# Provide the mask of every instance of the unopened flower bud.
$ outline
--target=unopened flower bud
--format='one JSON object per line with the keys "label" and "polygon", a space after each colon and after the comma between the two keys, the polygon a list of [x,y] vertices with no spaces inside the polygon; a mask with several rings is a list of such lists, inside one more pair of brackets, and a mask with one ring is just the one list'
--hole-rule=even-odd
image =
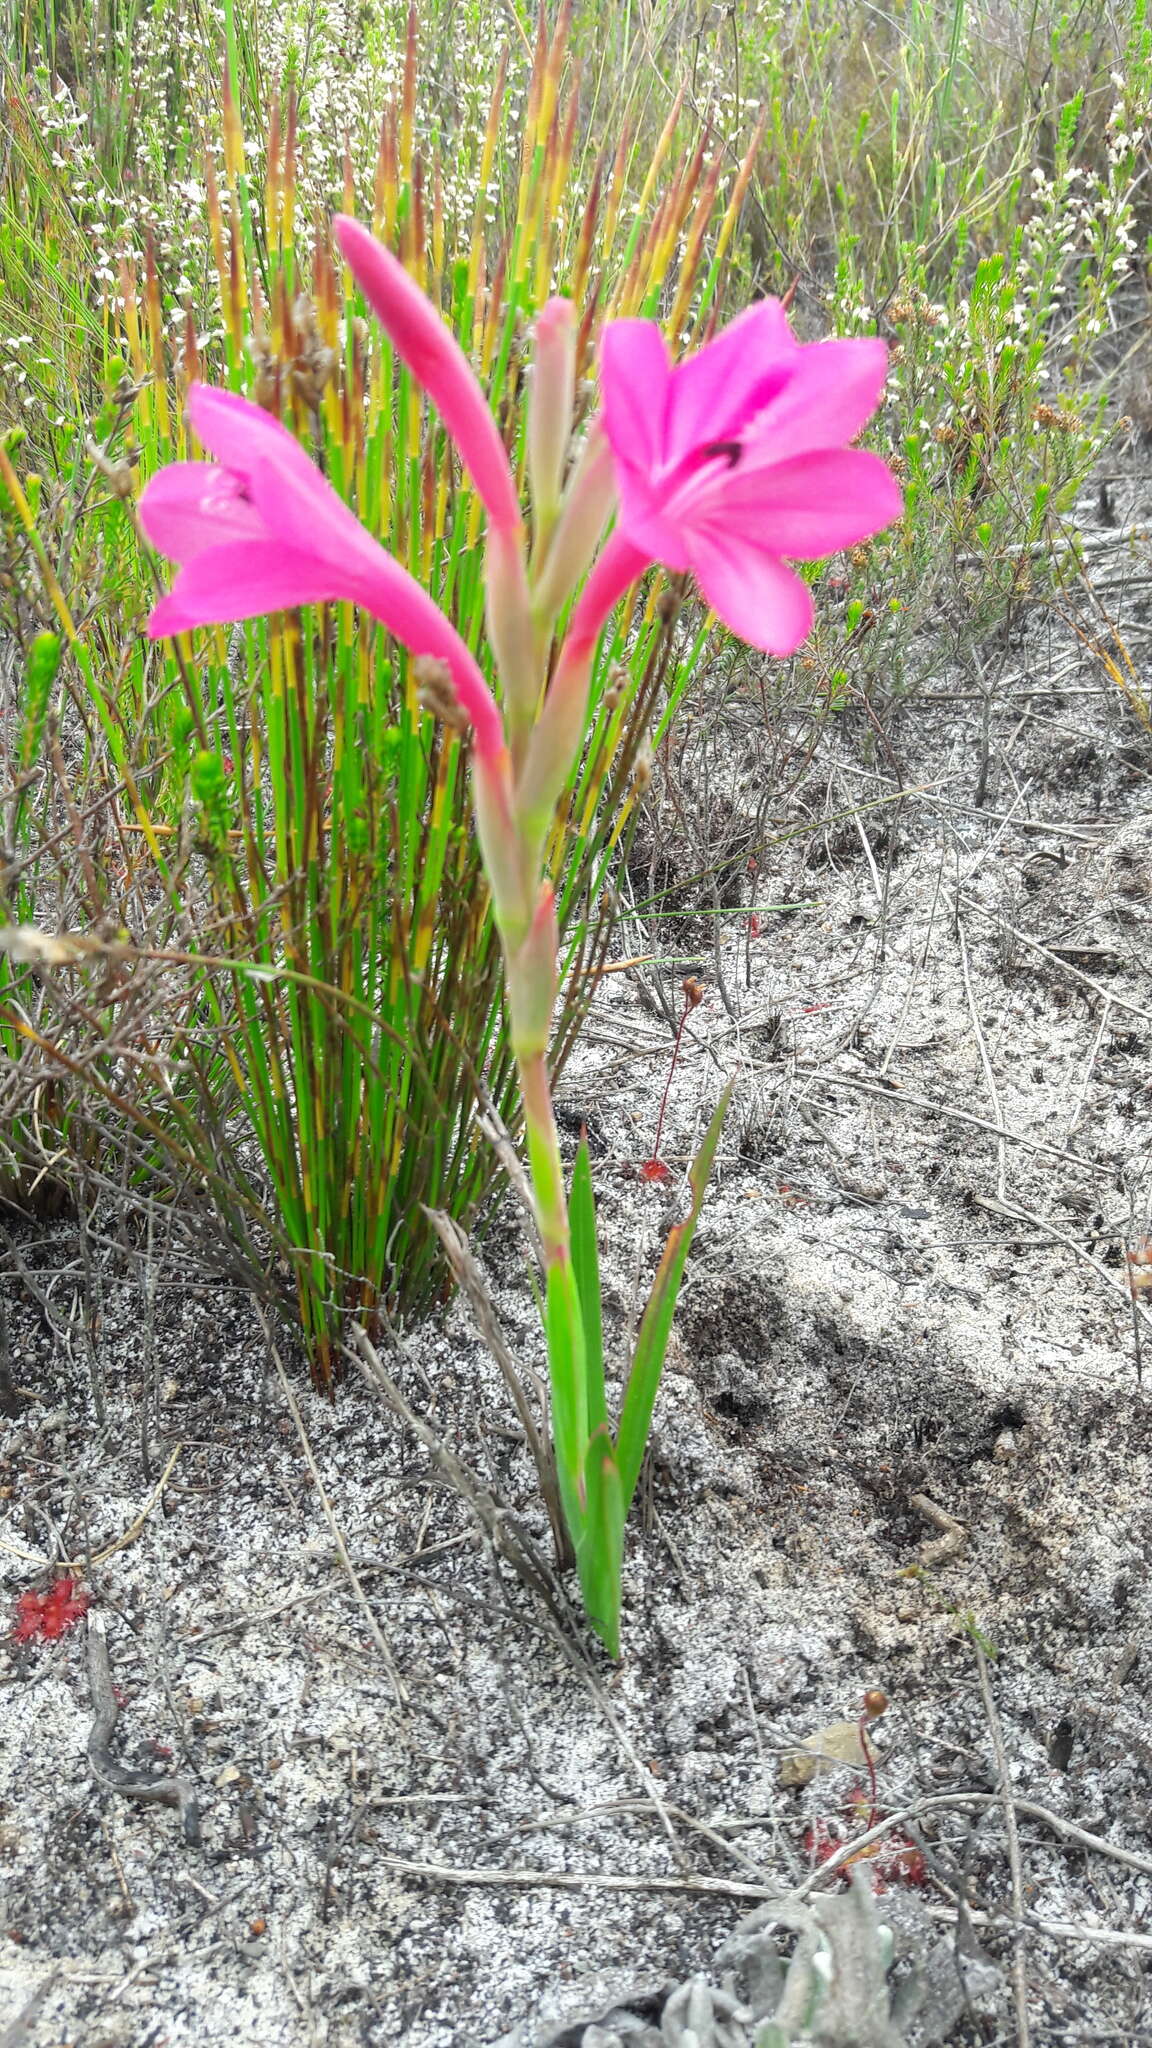
{"label": "unopened flower bud", "polygon": [[85,446],[89,458],[108,484],[113,495],[124,501],[129,501],[133,495],[132,471],[140,458],[140,450],[129,450],[119,461],[112,461],[92,439],[87,439]]}
{"label": "unopened flower bud", "polygon": [[623,700],[629,680],[628,672],[622,665],[617,663],[610,669],[608,682],[603,694],[603,707],[609,712],[615,712]]}
{"label": "unopened flower bud", "polygon": [[569,300],[555,296],[546,303],[535,321],[535,343],[527,429],[528,468],[537,528],[548,531],[554,522],[562,485],[573,414],[576,326],[574,306]]}

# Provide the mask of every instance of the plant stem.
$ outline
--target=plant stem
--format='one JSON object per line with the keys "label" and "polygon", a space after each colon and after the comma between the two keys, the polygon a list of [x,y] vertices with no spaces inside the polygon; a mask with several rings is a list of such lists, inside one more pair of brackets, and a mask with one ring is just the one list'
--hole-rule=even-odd
{"label": "plant stem", "polygon": [[703,987],[694,977],[688,977],[681,983],[685,999],[685,1006],[679,1022],[675,1038],[672,1058],[661,1101],[653,1151],[648,1166],[660,1164],[660,1146],[665,1115],[670,1089],[680,1052],[683,1035],[689,1015],[699,1004],[703,996]]}

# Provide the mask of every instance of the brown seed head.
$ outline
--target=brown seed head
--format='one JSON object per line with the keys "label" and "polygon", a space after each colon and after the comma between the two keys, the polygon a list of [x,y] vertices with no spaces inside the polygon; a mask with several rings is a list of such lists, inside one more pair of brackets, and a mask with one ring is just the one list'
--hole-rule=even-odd
{"label": "brown seed head", "polygon": [[417,656],[412,663],[412,671],[417,687],[418,700],[422,708],[456,731],[466,732],[470,721],[459,703],[450,668],[446,662],[431,656]]}

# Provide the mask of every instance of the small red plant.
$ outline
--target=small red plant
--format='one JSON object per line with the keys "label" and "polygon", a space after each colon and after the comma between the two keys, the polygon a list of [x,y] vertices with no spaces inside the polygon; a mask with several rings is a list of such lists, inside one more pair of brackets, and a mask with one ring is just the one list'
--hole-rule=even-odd
{"label": "small red plant", "polygon": [[[891,1834],[862,1847],[845,1857],[836,1872],[840,1881],[847,1883],[851,1865],[868,1863],[876,1892],[884,1892],[893,1886],[923,1886],[929,1882],[929,1871],[922,1851],[904,1832],[895,1829]],[[860,1826],[865,1833],[885,1817],[883,1811],[869,1806],[862,1785],[858,1794],[846,1807],[844,1821],[829,1821],[819,1816],[804,1833],[803,1845],[812,1863],[818,1866],[827,1862],[850,1842],[854,1830]]]}
{"label": "small red plant", "polygon": [[660,1106],[653,1154],[640,1168],[641,1177],[648,1181],[662,1181],[669,1178],[670,1169],[660,1158],[660,1145],[667,1102],[680,1051],[683,1034],[689,1015],[703,1000],[704,988],[696,977],[685,977],[681,985],[685,1000],[685,1006],[677,1029],[671,1063]]}
{"label": "small red plant", "polygon": [[[888,1700],[880,1689],[871,1689],[864,1695],[863,1710],[859,1723],[860,1741],[868,1776],[867,1787],[861,1782],[845,1807],[843,1821],[830,1821],[819,1815],[803,1834],[803,1845],[813,1865],[826,1863],[851,1841],[854,1830],[866,1834],[886,1817],[877,1800],[877,1782],[872,1748],[867,1738],[867,1727],[887,1710]],[[837,1872],[841,1882],[847,1883],[852,1864],[868,1863],[875,1891],[882,1893],[894,1885],[924,1886],[930,1879],[924,1854],[907,1834],[897,1830],[846,1855]]]}
{"label": "small red plant", "polygon": [[11,1640],[16,1643],[54,1639],[69,1631],[90,1607],[90,1597],[71,1577],[61,1577],[44,1591],[29,1590],[19,1596],[17,1603],[17,1617],[11,1632]]}

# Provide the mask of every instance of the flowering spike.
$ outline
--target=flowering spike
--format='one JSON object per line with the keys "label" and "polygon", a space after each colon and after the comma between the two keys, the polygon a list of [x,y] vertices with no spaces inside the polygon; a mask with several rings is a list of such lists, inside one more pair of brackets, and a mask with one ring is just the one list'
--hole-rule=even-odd
{"label": "flowering spike", "polygon": [[291,252],[294,240],[294,223],[297,165],[297,125],[298,113],[296,88],[293,84],[288,94],[287,121],[283,157],[283,172],[281,184],[281,212],[279,230],[279,246],[283,251]]}
{"label": "flowering spike", "polygon": [[238,191],[244,168],[244,141],[241,122],[236,100],[230,66],[226,63],[224,68],[222,90],[222,122],[226,171],[233,194]]}
{"label": "flowering spike", "polygon": [[273,94],[270,116],[266,161],[265,188],[265,235],[269,252],[277,250],[279,239],[281,176],[281,150],[282,144],[280,95],[278,91]]}
{"label": "flowering spike", "polygon": [[667,154],[674,138],[684,103],[686,88],[681,86],[657,142],[649,165],[636,211],[638,218],[642,216],[652,197]]}
{"label": "flowering spike", "polygon": [[374,187],[374,201],[372,221],[372,231],[377,238],[390,243],[394,238],[398,207],[398,171],[395,116],[394,108],[386,105],[382,118]]}
{"label": "flowering spike", "polygon": [[410,0],[407,23],[399,137],[399,160],[400,174],[404,183],[411,182],[413,158],[418,57],[418,24],[415,0]]}

